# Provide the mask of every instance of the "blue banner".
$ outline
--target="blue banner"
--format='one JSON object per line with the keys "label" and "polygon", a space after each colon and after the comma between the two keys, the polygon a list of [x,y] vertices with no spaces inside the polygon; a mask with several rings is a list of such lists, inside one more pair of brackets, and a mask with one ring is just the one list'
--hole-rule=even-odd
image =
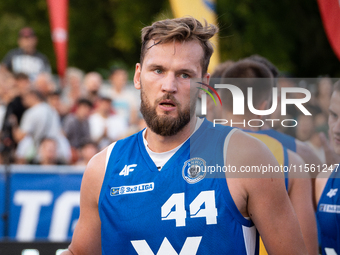
{"label": "blue banner", "polygon": [[11,171],[10,182],[10,198],[9,237],[13,240],[27,242],[41,240],[56,242],[70,241],[79,216],[80,186],[84,168],[79,168],[64,166],[47,167],[35,166],[14,166]]}

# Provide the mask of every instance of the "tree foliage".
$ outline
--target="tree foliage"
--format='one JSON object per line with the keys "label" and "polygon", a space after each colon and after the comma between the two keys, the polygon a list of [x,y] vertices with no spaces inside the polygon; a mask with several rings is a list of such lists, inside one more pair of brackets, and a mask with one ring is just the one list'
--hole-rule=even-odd
{"label": "tree foliage", "polygon": [[[333,76],[340,76],[339,63],[329,45],[323,29],[318,8],[316,1],[305,0],[291,1],[278,0],[274,1],[259,0],[255,1],[217,0],[217,6],[218,22],[221,29],[220,34],[220,54],[222,60],[236,60],[256,53],[268,58],[283,71],[292,75],[303,77],[313,77],[326,74]],[[123,65],[133,71],[135,63],[139,61],[140,45],[140,32],[141,28],[160,18],[171,17],[170,3],[166,0],[107,0],[91,1],[71,0],[69,4],[69,37],[68,58],[69,66],[76,66],[87,72],[95,70],[105,73],[112,65]],[[0,1],[0,36],[1,40],[0,59],[11,49],[17,46],[17,34],[21,27],[30,26],[34,28],[39,38],[38,49],[49,57],[55,73],[56,68],[53,47],[51,40],[47,6],[46,0],[16,1]]]}
{"label": "tree foliage", "polygon": [[247,0],[242,1],[230,0],[217,1],[218,20],[221,27],[220,37],[221,51],[221,59],[224,60],[230,59],[235,60],[254,54],[262,55],[272,61],[279,69],[287,74],[302,77],[312,77],[323,75],[340,76],[339,61],[335,56],[327,40],[322,24],[317,4],[317,2],[308,0],[289,1],[279,0],[275,1],[259,0],[255,1]]}

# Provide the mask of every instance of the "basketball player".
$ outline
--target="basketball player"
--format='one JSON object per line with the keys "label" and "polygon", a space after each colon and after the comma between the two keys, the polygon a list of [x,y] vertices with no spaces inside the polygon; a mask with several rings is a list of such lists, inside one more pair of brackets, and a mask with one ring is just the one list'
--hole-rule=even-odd
{"label": "basketball player", "polygon": [[221,126],[214,128],[210,122],[196,118],[195,111],[196,97],[189,96],[199,90],[190,85],[190,78],[201,78],[204,83],[209,83],[209,75],[207,69],[213,49],[209,39],[218,31],[214,25],[203,25],[193,17],[158,21],[142,30],[141,62],[136,65],[134,80],[135,87],[141,90],[141,111],[147,124],[146,129],[132,136],[113,144],[93,158],[88,165],[83,178],[81,190],[80,215],[69,250],[62,254],[140,254],[257,254],[258,246],[257,230],[261,235],[268,251],[272,254],[307,254],[297,219],[286,192],[283,179],[274,174],[252,180],[248,178],[206,178],[207,174],[201,168],[214,164],[229,164],[238,169],[242,166],[268,164],[276,166],[276,161],[264,144],[240,131]]}
{"label": "basketball player", "polygon": [[[319,240],[323,255],[333,255],[340,254],[340,170],[336,165],[323,169],[316,180],[316,185],[315,194],[317,206],[317,210],[316,215],[318,223],[319,233]],[[331,146],[336,154],[340,155],[340,117],[340,81],[335,83],[333,95],[331,97],[328,121]]]}
{"label": "basketball player", "polygon": [[[232,84],[238,86],[246,96],[248,87],[253,87],[253,104],[255,109],[260,110],[265,110],[269,108],[270,96],[274,82],[273,77],[271,73],[266,66],[258,62],[246,59],[235,63],[222,74],[221,84]],[[289,178],[287,190],[293,206],[297,215],[307,249],[310,255],[318,255],[317,234],[312,197],[312,190],[311,181],[308,173],[296,173],[292,172],[287,174]],[[245,115],[233,115],[233,101],[231,93],[228,89],[219,89],[218,92],[222,100],[223,106],[221,113],[220,118],[238,123],[242,123],[244,119],[246,124],[251,119],[261,119],[264,117],[253,114],[245,107]],[[241,124],[241,128],[249,132],[257,134],[254,136],[263,141],[272,145],[274,142],[271,137],[261,133],[260,127],[255,127],[257,124],[250,126]],[[287,152],[288,160],[288,164],[297,167],[305,163],[300,156],[289,149]],[[277,160],[286,149],[285,146],[281,151],[274,150],[278,153]],[[274,148],[283,146],[278,141]],[[264,254],[260,249],[260,254]]]}
{"label": "basketball player", "polygon": [[[270,127],[265,121],[265,123],[258,132],[264,134],[266,134],[278,140],[283,146],[292,151],[297,153],[305,162],[307,164],[313,165],[317,166],[322,164],[318,156],[314,152],[310,146],[303,142],[289,135],[280,132]],[[269,69],[273,76],[276,84],[279,72],[275,65],[274,65],[267,59],[259,55],[253,55],[244,59],[246,60],[248,59],[263,64]],[[316,176],[314,173],[310,172],[310,176],[312,177],[312,185],[314,185],[314,181]]]}

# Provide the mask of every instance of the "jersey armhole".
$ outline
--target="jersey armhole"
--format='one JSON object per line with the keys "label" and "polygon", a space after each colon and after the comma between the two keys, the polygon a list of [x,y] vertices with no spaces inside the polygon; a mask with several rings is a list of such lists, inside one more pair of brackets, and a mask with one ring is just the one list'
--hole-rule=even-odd
{"label": "jersey armhole", "polygon": [[[237,221],[242,225],[246,227],[251,227],[255,225],[249,217],[248,219],[241,214],[236,205],[230,193],[226,177],[223,182],[222,191],[223,196],[227,204],[230,211]],[[226,164],[227,156],[227,151],[230,140],[232,135],[237,131],[240,129],[234,128],[228,134],[225,139],[223,149],[223,158],[224,164]]]}
{"label": "jersey armhole", "polygon": [[116,143],[115,141],[114,143],[110,144],[107,148],[106,156],[105,169],[105,174],[106,172],[106,171],[108,164],[111,153]]}
{"label": "jersey armhole", "polygon": [[[103,189],[106,185],[109,180],[109,177],[110,173],[111,172],[107,171],[107,167],[108,167],[111,154],[113,149],[116,144],[116,142],[115,142],[111,144],[107,147],[105,163],[105,170],[104,177],[100,193],[99,197],[98,206],[98,210],[100,206],[103,199],[104,194],[103,193]],[[100,216],[100,212],[99,210],[99,214]]]}

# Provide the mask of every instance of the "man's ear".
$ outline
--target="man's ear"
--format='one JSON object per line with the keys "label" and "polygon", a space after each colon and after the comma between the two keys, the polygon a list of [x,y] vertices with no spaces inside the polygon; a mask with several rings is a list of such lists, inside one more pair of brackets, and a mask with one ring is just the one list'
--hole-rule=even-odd
{"label": "man's ear", "polygon": [[141,64],[139,63],[137,63],[135,69],[134,80],[134,84],[135,88],[139,90],[140,89],[141,89],[140,79],[141,75]]}
{"label": "man's ear", "polygon": [[[203,75],[202,79],[202,83],[205,84],[209,84],[210,79],[210,75],[209,73],[205,73],[207,74]],[[201,98],[202,93],[206,93],[202,90],[199,90],[199,92],[198,97]],[[198,86],[202,88],[203,86],[202,84],[198,84],[200,85]]]}
{"label": "man's ear", "polygon": [[202,78],[202,82],[206,84],[209,84],[210,80],[210,76],[212,76],[208,73],[206,73]]}

